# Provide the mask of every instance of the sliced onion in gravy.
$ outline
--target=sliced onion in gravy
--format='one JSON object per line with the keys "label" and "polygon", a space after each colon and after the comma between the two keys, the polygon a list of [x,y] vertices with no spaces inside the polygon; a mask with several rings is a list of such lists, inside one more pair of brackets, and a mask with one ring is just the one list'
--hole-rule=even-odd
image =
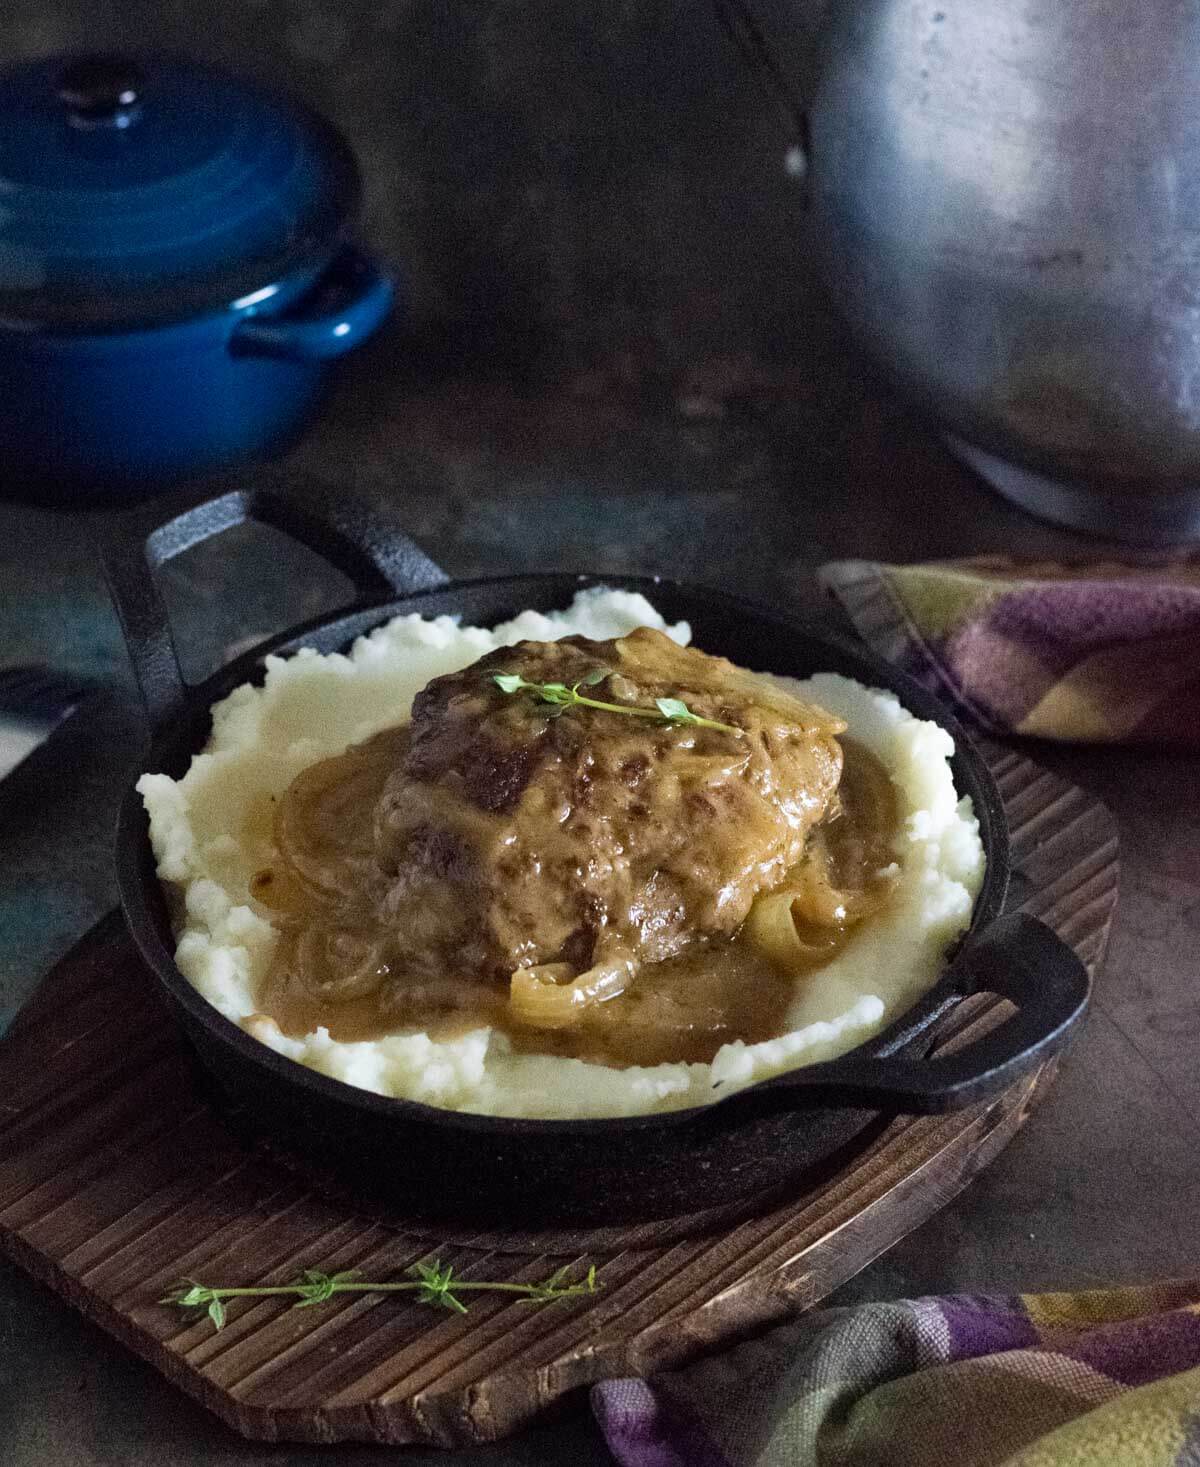
{"label": "sliced onion in gravy", "polygon": [[580,1021],[589,1007],[619,997],[633,978],[634,964],[629,958],[614,957],[592,967],[572,980],[570,964],[556,963],[515,970],[510,985],[510,1010],[516,1022],[533,1027],[551,1029],[568,1027]]}

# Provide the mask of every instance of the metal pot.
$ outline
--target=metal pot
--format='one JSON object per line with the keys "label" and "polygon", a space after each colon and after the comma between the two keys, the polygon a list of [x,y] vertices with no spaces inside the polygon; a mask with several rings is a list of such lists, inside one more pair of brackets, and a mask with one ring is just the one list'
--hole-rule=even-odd
{"label": "metal pot", "polygon": [[109,499],[274,450],[299,431],[317,400],[331,359],[359,345],[381,323],[394,293],[386,272],[351,237],[360,197],[358,166],[343,139],[321,118],[294,103],[210,67],[174,58],[90,56],[29,62],[0,73],[0,379],[0,453],[9,490],[77,505]]}
{"label": "metal pot", "polygon": [[[122,903],[133,939],[222,1095],[255,1127],[286,1149],[313,1158],[353,1192],[387,1206],[518,1224],[657,1216],[733,1200],[788,1181],[829,1156],[885,1113],[947,1111],[996,1094],[1060,1048],[1084,1012],[1090,984],[1082,963],[1048,928],[1028,917],[1000,916],[1009,877],[1007,831],[1000,798],[986,766],[953,718],[917,685],[858,646],[738,598],[659,579],[542,573],[454,584],[386,519],[328,488],[261,472],[245,486],[157,518],[144,510],[126,517],[105,552],[107,574],[155,736],[143,768],[180,777],[210,735],[210,706],[243,681],[262,681],[265,657],[310,647],[333,652],[398,613],[453,614],[473,624],[494,624],[527,607],[548,610],[564,606],[579,587],[599,582],[647,594],[667,618],[690,620],[697,645],[748,666],[794,676],[830,669],[894,691],[919,717],[935,720],[953,736],[955,784],[974,801],[989,864],[968,937],[936,987],[886,1031],[838,1059],[767,1079],[704,1108],[631,1118],[564,1121],[497,1118],[452,1112],[362,1091],[284,1059],[229,1022],[185,980],[174,963],[174,937],[151,851],[142,801],[131,786],[119,816],[115,861]],[[198,687],[184,684],[151,568],[249,517],[284,530],[338,566],[365,598],[348,611],[290,630],[246,654]],[[1014,1016],[946,1059],[924,1060],[940,1020],[968,994],[998,992],[1017,1005]]]}
{"label": "metal pot", "polygon": [[[808,184],[814,249],[859,345],[992,484],[1037,514],[1081,529],[1142,542],[1200,535],[1200,111],[1200,9],[1179,0],[833,0],[827,13],[819,80],[807,113]],[[753,23],[754,0],[716,0],[776,96],[790,85]]]}

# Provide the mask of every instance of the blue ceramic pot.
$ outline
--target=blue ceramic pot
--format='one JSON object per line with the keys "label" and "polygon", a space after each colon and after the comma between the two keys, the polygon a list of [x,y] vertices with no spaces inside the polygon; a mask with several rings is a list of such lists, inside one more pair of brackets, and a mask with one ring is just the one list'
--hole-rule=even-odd
{"label": "blue ceramic pot", "polygon": [[0,392],[0,492],[95,503],[146,492],[175,480],[276,450],[301,428],[321,393],[331,361],[364,341],[388,314],[394,286],[384,269],[352,241],[361,185],[355,161],[338,133],[311,112],[215,70],[179,60],[89,57],[36,62],[0,74]]}

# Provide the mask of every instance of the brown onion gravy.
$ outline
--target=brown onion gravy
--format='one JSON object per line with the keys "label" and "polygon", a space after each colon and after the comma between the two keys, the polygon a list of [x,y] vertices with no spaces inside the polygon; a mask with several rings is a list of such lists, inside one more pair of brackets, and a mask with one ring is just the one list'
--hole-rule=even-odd
{"label": "brown onion gravy", "polygon": [[[430,976],[393,970],[385,931],[376,914],[377,874],[374,862],[374,811],[385,781],[407,746],[407,728],[386,731],[299,774],[275,808],[276,861],[251,881],[251,896],[268,911],[281,936],[258,996],[258,1007],[288,1035],[301,1036],[323,1025],[339,1041],[372,1040],[404,1030],[421,1030],[443,1040],[486,1025],[502,1030],[518,1051],[570,1056],[615,1066],[709,1061],[722,1045],[738,1038],[752,1044],[784,1033],[797,975],[780,971],[741,931],[731,939],[699,941],[675,957],[643,967],[623,994],[586,1010],[578,1024],[556,1030],[522,1027],[510,1013],[507,984],[488,985],[448,973]],[[841,737],[844,759],[836,809],[811,835],[804,858],[779,889],[798,892],[796,923],[817,967],[834,956],[856,925],[887,904],[895,883],[881,872],[892,865],[900,812],[891,779],[879,760],[855,740]],[[809,911],[825,914],[815,924],[800,914]]]}

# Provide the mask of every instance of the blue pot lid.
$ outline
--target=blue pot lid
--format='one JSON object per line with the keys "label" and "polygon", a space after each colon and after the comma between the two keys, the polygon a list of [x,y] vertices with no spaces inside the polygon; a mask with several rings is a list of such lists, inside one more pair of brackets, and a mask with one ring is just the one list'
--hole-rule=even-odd
{"label": "blue pot lid", "polygon": [[47,58],[0,71],[0,321],[100,328],[177,318],[235,304],[327,258],[359,206],[359,173],[342,137],[319,116],[278,95],[216,69],[178,58],[96,56]]}

